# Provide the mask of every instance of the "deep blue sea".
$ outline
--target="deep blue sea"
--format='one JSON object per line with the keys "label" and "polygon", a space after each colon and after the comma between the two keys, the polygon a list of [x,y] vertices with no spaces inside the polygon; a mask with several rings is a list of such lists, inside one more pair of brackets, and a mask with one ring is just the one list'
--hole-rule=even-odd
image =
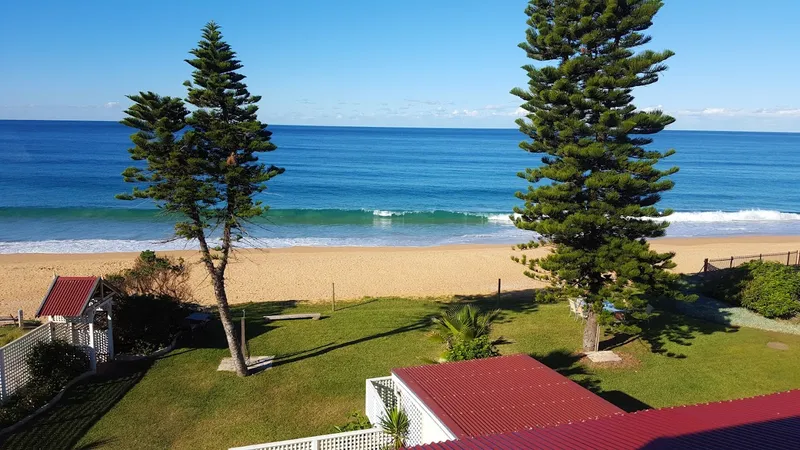
{"label": "deep blue sea", "polygon": [[[263,200],[272,207],[265,218],[249,228],[250,237],[244,245],[263,247],[308,246],[419,246],[466,243],[515,243],[530,240],[530,234],[516,229],[507,217],[519,202],[513,194],[527,186],[515,173],[538,163],[539,158],[517,148],[523,134],[514,129],[436,129],[270,126],[278,151],[262,155],[263,161],[285,167],[287,172],[271,181]],[[113,195],[130,190],[119,175],[131,162],[128,154],[130,129],[114,122],[0,121],[0,253],[128,251],[193,248],[185,241],[163,242],[171,237],[172,222],[158,212],[150,201],[117,201]],[[677,154],[665,160],[665,165],[678,165],[681,171],[673,177],[677,187],[665,195],[659,207],[675,209],[668,236],[696,236],[800,234],[800,134],[733,132],[664,131],[656,136],[652,149],[676,148]]]}

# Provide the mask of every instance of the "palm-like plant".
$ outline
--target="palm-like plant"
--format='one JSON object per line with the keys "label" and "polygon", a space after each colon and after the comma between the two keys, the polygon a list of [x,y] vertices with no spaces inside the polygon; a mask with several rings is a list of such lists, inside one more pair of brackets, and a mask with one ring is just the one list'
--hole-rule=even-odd
{"label": "palm-like plant", "polygon": [[431,337],[436,341],[444,343],[449,347],[456,341],[470,341],[474,339],[489,335],[492,324],[499,314],[499,310],[495,310],[482,313],[475,307],[471,305],[464,305],[464,306],[452,308],[433,319],[434,329],[431,333]]}
{"label": "palm-like plant", "polygon": [[409,419],[405,411],[398,406],[396,406],[391,409],[387,409],[384,416],[381,419],[380,425],[383,431],[392,438],[392,442],[388,448],[392,450],[397,450],[403,448],[407,437],[410,425]]}

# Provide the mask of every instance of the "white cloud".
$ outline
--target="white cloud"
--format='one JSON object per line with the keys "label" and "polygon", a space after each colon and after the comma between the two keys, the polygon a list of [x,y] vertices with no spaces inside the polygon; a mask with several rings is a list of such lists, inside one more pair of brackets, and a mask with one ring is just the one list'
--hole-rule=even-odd
{"label": "white cloud", "polygon": [[108,102],[103,105],[105,108],[109,108],[109,109],[118,107],[121,104],[118,102]]}
{"label": "white cloud", "polygon": [[461,110],[453,110],[450,115],[456,117],[460,116],[467,117],[475,117],[479,116],[479,111],[477,110],[473,110],[463,109]]}
{"label": "white cloud", "polygon": [[690,110],[677,110],[674,114],[678,116],[695,116],[718,117],[800,117],[800,108],[771,108],[745,109],[737,109],[713,107]]}
{"label": "white cloud", "polygon": [[657,111],[661,111],[663,110],[663,106],[661,105],[657,105],[655,106],[649,106],[641,109],[642,112],[648,112],[646,113]]}

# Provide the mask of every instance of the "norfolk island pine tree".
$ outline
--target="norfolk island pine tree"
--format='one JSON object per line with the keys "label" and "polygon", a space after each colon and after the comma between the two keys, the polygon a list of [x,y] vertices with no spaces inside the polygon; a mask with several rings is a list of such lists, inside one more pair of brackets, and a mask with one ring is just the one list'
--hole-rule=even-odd
{"label": "norfolk island pine tree", "polygon": [[522,150],[542,156],[540,165],[518,175],[530,182],[527,191],[516,194],[525,204],[514,209],[516,227],[538,233],[539,240],[518,246],[523,249],[545,244],[551,249],[544,258],[513,258],[526,266],[526,275],[550,282],[550,288],[539,294],[559,298],[584,297],[588,311],[583,337],[583,351],[594,351],[598,340],[598,323],[612,324],[608,315],[603,313],[604,300],[628,310],[628,322],[614,324],[618,332],[638,333],[648,300],[669,296],[686,300],[674,287],[678,276],[672,273],[674,253],[652,252],[646,239],[663,236],[669,224],[662,219],[673,212],[655,208],[663,193],[675,185],[668,177],[678,171],[677,166],[661,171],[654,165],[674,153],[649,150],[644,147],[653,141],[648,136],[660,132],[675,119],[659,111],[640,111],[633,104],[632,89],[657,82],[672,51],[633,50],[651,41],[644,33],[663,4],[657,0],[531,0],[526,9],[527,21],[526,40],[519,45],[531,60],[551,63],[523,66],[529,78],[528,89],[515,88],[510,92],[522,99],[526,116],[515,121],[521,131],[531,139],[519,143]]}
{"label": "norfolk island pine tree", "polygon": [[[186,100],[145,92],[129,96],[133,103],[122,123],[137,130],[131,137],[134,147],[128,150],[132,159],[145,164],[128,168],[122,174],[125,181],[137,184],[129,194],[118,195],[119,200],[152,199],[161,210],[176,218],[175,237],[198,241],[202,262],[210,276],[220,317],[237,375],[246,376],[248,372],[231,317],[225,287],[225,272],[236,243],[246,235],[245,226],[252,218],[263,215],[268,207],[255,198],[265,190],[267,181],[284,171],[280,168],[259,162],[258,153],[274,151],[276,147],[270,140],[271,133],[257,117],[259,96],[251,95],[243,81],[245,76],[238,72],[243,66],[222,36],[218,25],[211,21],[203,29],[202,38],[186,62],[194,68],[191,81],[184,82],[188,92]],[[187,108],[187,103],[195,107],[191,113]],[[211,244],[218,239],[219,245]]]}

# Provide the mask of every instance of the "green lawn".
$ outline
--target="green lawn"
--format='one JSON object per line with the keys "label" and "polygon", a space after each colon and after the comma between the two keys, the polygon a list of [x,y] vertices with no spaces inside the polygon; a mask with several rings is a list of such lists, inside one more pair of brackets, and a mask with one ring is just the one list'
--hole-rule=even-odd
{"label": "green lawn", "polygon": [[25,320],[26,328],[20,328],[17,326],[4,326],[0,327],[0,347],[4,346],[16,339],[25,334],[32,329],[33,325],[29,327],[27,325],[28,321]]}
{"label": "green lawn", "polygon": [[[7,440],[4,448],[71,448],[76,445],[81,448],[156,449],[223,448],[332,432],[332,425],[344,423],[350,410],[363,410],[365,378],[388,375],[391,368],[423,363],[421,358],[436,358],[442,349],[425,337],[430,317],[447,305],[433,301],[397,299],[384,299],[347,305],[331,315],[325,306],[282,304],[255,304],[246,306],[252,355],[278,355],[274,369],[243,379],[214,370],[227,351],[219,326],[213,327],[180,349],[146,367],[139,366],[102,376],[70,392],[53,414],[35,422],[31,427]],[[512,342],[501,346],[501,353],[529,353],[627,410],[729,399],[800,387],[800,337],[747,329],[734,329],[669,314],[653,320],[651,331],[644,339],[607,343],[626,358],[624,367],[598,369],[583,365],[571,354],[580,347],[581,324],[568,317],[566,305],[539,305],[509,301],[500,304],[504,312],[494,331]],[[264,325],[256,317],[275,312],[319,311],[328,316],[319,321],[290,321]],[[788,344],[789,350],[774,350],[765,346],[771,340]],[[42,441],[44,435],[59,438],[59,442]],[[493,308],[494,299],[484,303]]]}

